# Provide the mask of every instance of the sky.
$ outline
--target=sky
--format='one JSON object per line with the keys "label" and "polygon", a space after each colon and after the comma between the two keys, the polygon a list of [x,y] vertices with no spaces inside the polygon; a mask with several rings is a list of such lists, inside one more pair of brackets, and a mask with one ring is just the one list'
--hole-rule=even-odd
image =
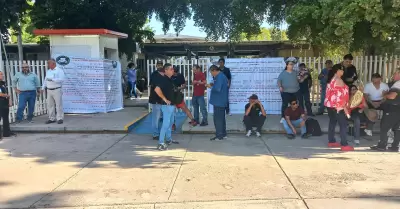
{"label": "sky", "polygon": [[[201,31],[201,29],[193,25],[195,24],[193,20],[192,19],[188,19],[186,22],[186,25],[182,32],[181,31],[180,35],[185,35],[201,37],[206,37],[206,35],[205,33]],[[153,15],[154,16],[150,19],[150,23],[149,24],[153,31],[154,30],[155,31],[155,35],[162,35],[164,34],[162,30],[162,23],[156,20],[155,16]],[[167,32],[174,34],[173,26],[171,26],[169,31]],[[272,27],[268,24],[263,22],[262,27]],[[282,27],[286,27],[284,24]]]}

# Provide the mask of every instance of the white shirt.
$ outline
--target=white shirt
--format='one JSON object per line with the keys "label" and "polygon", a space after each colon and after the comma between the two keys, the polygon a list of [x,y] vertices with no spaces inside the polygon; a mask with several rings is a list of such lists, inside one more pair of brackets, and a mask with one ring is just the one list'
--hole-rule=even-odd
{"label": "white shirt", "polygon": [[364,89],[364,93],[369,95],[369,99],[372,101],[379,101],[383,99],[382,93],[384,92],[382,91],[388,91],[389,89],[388,85],[385,83],[380,83],[379,89],[378,89],[374,86],[372,82],[371,82],[367,84]]}
{"label": "white shirt", "polygon": [[50,89],[58,88],[62,87],[62,84],[65,79],[65,75],[63,70],[57,67],[52,70],[50,69],[46,71],[46,75],[45,80],[44,79],[42,90],[46,89],[46,87]]}

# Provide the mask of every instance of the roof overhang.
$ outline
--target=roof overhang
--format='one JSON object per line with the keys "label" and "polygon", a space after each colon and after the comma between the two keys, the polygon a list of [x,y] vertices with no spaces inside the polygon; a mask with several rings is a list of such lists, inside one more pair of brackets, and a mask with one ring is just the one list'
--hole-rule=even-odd
{"label": "roof overhang", "polygon": [[32,32],[36,35],[48,36],[57,35],[67,36],[70,35],[98,35],[110,37],[115,38],[127,38],[128,36],[127,34],[114,31],[106,29],[36,29]]}

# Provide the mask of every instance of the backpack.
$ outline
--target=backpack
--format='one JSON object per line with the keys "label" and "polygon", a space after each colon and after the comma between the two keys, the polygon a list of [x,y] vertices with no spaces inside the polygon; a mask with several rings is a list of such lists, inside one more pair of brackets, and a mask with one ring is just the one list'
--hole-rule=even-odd
{"label": "backpack", "polygon": [[322,132],[319,124],[317,120],[310,118],[309,117],[306,121],[306,126],[307,134],[311,134],[313,136],[321,136],[322,134]]}

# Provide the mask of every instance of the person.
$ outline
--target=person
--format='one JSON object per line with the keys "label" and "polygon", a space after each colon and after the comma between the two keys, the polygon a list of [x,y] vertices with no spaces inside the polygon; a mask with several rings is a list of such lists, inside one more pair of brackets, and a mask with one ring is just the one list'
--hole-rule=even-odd
{"label": "person", "polygon": [[231,82],[232,78],[230,69],[225,66],[225,60],[226,59],[223,58],[219,59],[218,64],[219,62],[219,67],[222,73],[227,77],[228,83],[228,104],[226,108],[226,114],[232,115],[230,111],[229,100],[229,90],[231,86]]}
{"label": "person", "polygon": [[207,114],[207,109],[204,96],[205,88],[206,83],[207,85],[205,74],[201,71],[201,67],[197,64],[193,66],[194,79],[193,77],[193,95],[192,102],[194,110],[193,109],[194,115],[194,120],[198,123],[200,122],[199,117],[199,108],[202,115],[202,120],[200,124],[200,126],[206,126],[208,125]]}
{"label": "person", "polygon": [[[371,82],[365,85],[364,90],[364,95],[367,102],[369,108],[372,109],[376,110],[380,110],[380,106],[384,101],[383,95],[387,93],[389,91],[389,87],[386,83],[382,83],[381,80],[381,75],[378,73],[374,73],[372,76]],[[367,129],[366,127],[365,132],[368,136],[372,136],[372,130],[374,123],[375,122],[369,121],[367,123]]]}
{"label": "person", "polygon": [[[400,110],[400,68],[397,68],[392,77],[395,82],[387,93],[384,93],[384,98],[387,100],[380,105],[383,110],[383,115],[380,126],[380,140],[378,144],[370,148],[373,150],[380,151],[384,151],[399,152],[400,134],[400,116],[399,118]],[[390,129],[394,132],[394,138],[391,146],[387,149],[388,139],[387,134]]]}
{"label": "person", "polygon": [[18,107],[17,111],[16,122],[19,123],[23,120],[23,116],[26,105],[28,105],[28,113],[27,118],[28,122],[32,123],[34,114],[36,98],[37,98],[37,93],[40,93],[40,84],[38,76],[34,73],[30,71],[30,66],[26,63],[22,63],[22,72],[17,72],[12,80],[13,85],[16,92],[18,96]]}
{"label": "person", "polygon": [[134,63],[129,63],[127,67],[128,67],[127,74],[128,87],[129,87],[128,94],[129,92],[128,98],[132,100],[135,99],[137,99],[136,87],[137,75],[137,70],[133,67],[135,67]]}
{"label": "person", "polygon": [[354,57],[350,54],[346,54],[343,59],[342,65],[344,66],[344,72],[342,76],[342,80],[344,81],[347,86],[351,86],[358,78],[358,76],[356,68],[353,64],[352,66],[353,58]]}
{"label": "person", "polygon": [[323,115],[324,111],[325,111],[324,100],[325,100],[328,77],[329,71],[332,69],[333,63],[331,60],[327,60],[325,63],[325,68],[323,69],[322,70],[318,77],[318,78],[320,81],[320,87],[321,91],[320,104],[319,109],[317,115]]}
{"label": "person", "polygon": [[296,127],[300,127],[301,129],[301,137],[304,139],[309,137],[306,130],[305,121],[306,121],[304,109],[300,107],[296,99],[292,98],[290,102],[290,106],[286,108],[285,113],[284,111],[285,119],[283,122],[283,125],[285,130],[287,134],[287,138],[291,139],[295,138],[297,133],[296,128]]}
{"label": "person", "polygon": [[[344,66],[340,64],[335,64],[331,70],[334,75],[333,77],[327,86],[325,102],[324,105],[327,107],[329,119],[328,138],[329,142],[327,147],[341,147],[341,151],[352,151],[355,149],[351,146],[349,146],[346,138],[347,134],[347,121],[346,117],[350,117],[348,109],[347,110],[349,99],[349,89],[348,87],[341,78],[344,72]],[[337,144],[335,137],[335,128],[337,123],[339,123],[340,131],[341,142]]]}
{"label": "person", "polygon": [[207,84],[206,86],[211,89],[210,99],[209,103],[213,105],[213,118],[216,131],[215,137],[211,138],[211,141],[217,140],[222,140],[227,138],[225,113],[228,103],[228,79],[220,70],[216,65],[212,65],[209,70],[213,78],[213,83]]}
{"label": "person", "polygon": [[53,58],[47,61],[49,69],[46,71],[46,75],[43,84],[41,92],[47,89],[47,107],[49,116],[49,120],[45,124],[49,124],[57,122],[59,124],[63,124],[64,114],[63,110],[62,95],[62,84],[65,79],[65,75],[63,70],[57,67],[56,62]]}
{"label": "person", "polygon": [[299,100],[300,106],[303,110],[306,109],[307,111],[307,115],[310,116],[314,116],[314,114],[312,113],[310,97],[310,89],[312,85],[312,78],[310,72],[306,67],[305,63],[301,63],[299,66],[299,70],[298,77],[300,90],[299,91]]}
{"label": "person", "polygon": [[12,104],[6,83],[4,80],[4,74],[1,70],[0,73],[0,120],[3,120],[2,131],[0,125],[0,139],[1,141],[2,137],[7,137],[14,136],[17,135],[10,131],[9,116],[9,109],[12,105]]}
{"label": "person", "polygon": [[249,137],[251,136],[253,127],[256,127],[256,135],[257,137],[261,137],[261,130],[263,125],[264,125],[266,118],[266,112],[262,103],[258,100],[258,96],[256,94],[252,94],[248,99],[249,99],[249,103],[245,105],[245,113],[244,118],[243,120],[246,127],[246,136]]}
{"label": "person", "polygon": [[152,129],[152,134],[153,140],[159,140],[160,132],[159,126],[161,114],[161,105],[163,101],[162,100],[157,94],[155,91],[158,82],[163,78],[164,74],[164,70],[162,61],[157,61],[156,66],[156,70],[151,74],[149,82],[150,88],[149,102],[151,106]]}
{"label": "person", "polygon": [[290,101],[295,100],[293,99],[298,100],[299,94],[299,88],[300,90],[298,79],[296,73],[293,68],[297,60],[293,57],[291,57],[286,60],[286,67],[284,71],[279,74],[278,79],[278,86],[281,93],[282,102],[281,113],[281,117],[282,117],[280,122],[283,123],[285,119],[285,115],[284,113]]}
{"label": "person", "polygon": [[172,123],[174,118],[175,108],[176,103],[174,94],[175,88],[174,84],[172,79],[171,79],[174,74],[174,70],[172,64],[167,63],[163,66],[164,72],[164,76],[160,77],[157,83],[155,83],[155,88],[154,90],[159,98],[161,99],[160,106],[161,104],[161,110],[163,117],[162,125],[161,127],[157,149],[161,151],[166,150],[168,145],[172,144]]}
{"label": "person", "polygon": [[[354,134],[354,143],[357,145],[361,144],[360,143],[360,137],[361,119],[364,118],[364,108],[368,106],[367,105],[364,97],[362,97],[361,103],[358,105],[354,107],[350,107],[350,103],[348,104],[349,106],[348,107],[350,114],[350,118],[354,123],[353,129],[354,131],[353,136]],[[351,85],[350,88],[350,94],[349,101],[353,100],[352,99],[356,94],[356,93],[358,90],[357,86],[353,85]]]}

